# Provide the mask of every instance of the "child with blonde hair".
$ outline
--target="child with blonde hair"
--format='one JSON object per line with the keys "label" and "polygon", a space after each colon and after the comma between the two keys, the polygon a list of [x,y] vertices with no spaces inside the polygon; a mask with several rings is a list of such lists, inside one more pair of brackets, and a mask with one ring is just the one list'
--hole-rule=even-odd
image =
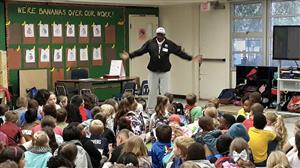
{"label": "child with blonde hair", "polygon": [[33,146],[32,148],[25,152],[25,167],[33,167],[46,168],[48,160],[52,157],[51,149],[49,146],[49,138],[47,134],[43,131],[36,131],[38,132],[34,133],[32,142]]}
{"label": "child with blonde hair", "polygon": [[232,159],[232,160],[238,167],[243,168],[255,168],[254,164],[250,161],[250,155],[251,155],[248,143],[242,138],[236,138],[231,142],[230,149],[230,156]]}
{"label": "child with blonde hair", "polygon": [[99,120],[93,120],[90,124],[89,129],[91,136],[90,134],[90,139],[101,154],[107,156],[108,158],[108,144],[107,139],[103,136],[104,128],[104,124]]}
{"label": "child with blonde hair", "polygon": [[174,167],[179,167],[182,163],[183,162],[187,160],[187,155],[188,147],[194,143],[195,143],[194,139],[190,138],[192,137],[182,136],[180,136],[176,138],[174,142],[174,147],[173,152],[174,150],[174,155],[176,156],[173,160],[173,161],[167,164],[167,168]]}
{"label": "child with blonde hair", "polygon": [[220,124],[218,120],[218,116],[219,114],[217,108],[213,107],[207,107],[204,111],[204,116],[211,117],[213,119],[214,125],[215,128],[219,127]]}
{"label": "child with blonde hair", "polygon": [[[290,166],[287,158],[284,152],[280,151],[273,151],[269,156],[267,160],[267,163],[266,167],[269,168],[291,168],[291,166]],[[297,166],[299,166],[298,164]]]}
{"label": "child with blonde hair", "polygon": [[106,117],[106,124],[107,128],[111,129],[112,130],[113,130],[114,124],[114,119],[115,111],[113,106],[109,104],[103,104],[102,106],[101,104],[100,111],[100,112],[104,113]]}
{"label": "child with blonde hair", "polygon": [[68,104],[68,97],[66,96],[59,96],[58,99],[59,104],[61,107],[62,108],[66,108]]}
{"label": "child with blonde hair", "polygon": [[278,142],[277,148],[280,150],[284,147],[283,146],[287,139],[287,130],[284,123],[283,119],[281,115],[276,114],[276,112],[273,112],[269,111],[271,112],[266,112],[265,114],[267,122],[267,124],[265,128],[263,129],[275,132],[276,135],[278,139],[281,139]]}
{"label": "child with blonde hair", "polygon": [[208,100],[208,104],[214,105],[212,106],[218,109],[219,108],[220,100],[218,98],[214,97],[215,98],[212,98]]}
{"label": "child with blonde hair", "polygon": [[181,168],[202,168],[200,166],[195,163],[191,161],[187,161],[183,163],[180,167]]}
{"label": "child with blonde hair", "polygon": [[143,139],[141,137],[137,136],[132,136],[126,141],[122,150],[122,154],[131,152],[137,156],[139,164],[139,167],[146,168],[151,168],[151,163],[148,157],[148,150],[144,143]]}

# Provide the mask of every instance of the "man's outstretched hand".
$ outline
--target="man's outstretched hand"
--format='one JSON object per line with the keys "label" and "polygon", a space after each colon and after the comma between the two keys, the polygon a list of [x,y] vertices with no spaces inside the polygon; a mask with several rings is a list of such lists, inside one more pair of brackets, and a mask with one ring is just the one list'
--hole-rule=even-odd
{"label": "man's outstretched hand", "polygon": [[201,64],[203,59],[203,56],[201,55],[197,55],[195,56],[191,59],[195,62],[197,62]]}
{"label": "man's outstretched hand", "polygon": [[129,56],[128,52],[124,51],[123,50],[123,54],[122,52],[120,57],[122,58],[120,59],[126,60],[130,57]]}

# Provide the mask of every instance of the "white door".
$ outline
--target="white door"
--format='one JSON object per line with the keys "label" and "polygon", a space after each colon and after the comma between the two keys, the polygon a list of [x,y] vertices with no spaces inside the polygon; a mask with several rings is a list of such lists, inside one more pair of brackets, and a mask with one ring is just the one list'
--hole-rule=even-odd
{"label": "white door", "polygon": [[[138,49],[148,40],[154,37],[155,35],[155,31],[158,26],[158,17],[154,16],[148,16],[130,15],[129,18],[129,52],[132,52]],[[134,58],[129,61],[129,75],[131,76],[135,76],[140,77],[140,81],[149,79],[148,78],[148,72],[147,67],[149,60],[149,54],[147,53],[142,56]]]}

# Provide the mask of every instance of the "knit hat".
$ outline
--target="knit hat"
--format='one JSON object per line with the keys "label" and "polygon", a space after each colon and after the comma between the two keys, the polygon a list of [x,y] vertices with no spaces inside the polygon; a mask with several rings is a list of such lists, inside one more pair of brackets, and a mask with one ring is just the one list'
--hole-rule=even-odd
{"label": "knit hat", "polygon": [[178,122],[176,123],[180,124],[180,116],[176,114],[172,114],[169,118],[169,122]]}
{"label": "knit hat", "polygon": [[161,34],[165,34],[165,29],[162,27],[158,27],[156,30],[156,34],[159,34],[157,33]]}
{"label": "knit hat", "polygon": [[231,136],[234,140],[234,138],[239,137],[243,138],[244,140],[248,142],[249,140],[249,136],[246,129],[243,125],[244,124],[238,123],[233,124],[229,129],[228,132],[227,132],[229,136]]}

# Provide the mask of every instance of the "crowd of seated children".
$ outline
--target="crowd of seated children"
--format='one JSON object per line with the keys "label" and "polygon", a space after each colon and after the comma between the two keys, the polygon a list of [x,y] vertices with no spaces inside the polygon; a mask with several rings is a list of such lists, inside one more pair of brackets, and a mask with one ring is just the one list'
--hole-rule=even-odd
{"label": "crowd of seated children", "polygon": [[[300,157],[298,150],[300,149],[300,120],[295,123],[294,136],[287,140],[287,131],[282,117],[275,112],[265,112],[264,108],[260,103],[260,96],[258,92],[250,93],[243,102],[243,107],[237,116],[220,111],[218,99],[214,98],[209,100],[203,108],[197,105],[197,97],[193,94],[187,94],[186,99],[185,112],[179,115],[172,105],[173,97],[171,93],[157,97],[157,103],[153,114],[148,114],[145,110],[146,103],[128,93],[124,94],[119,102],[112,99],[108,99],[101,103],[97,103],[94,95],[76,95],[69,98],[62,96],[57,99],[55,94],[44,89],[39,89],[35,99],[25,98],[19,98],[17,112],[9,109],[4,105],[0,105],[0,116],[2,120],[0,128],[0,166],[16,166],[20,168],[43,167],[53,168],[58,167],[111,168],[118,167],[169,168],[192,167],[217,168],[249,168],[262,166],[271,167],[280,166],[286,168],[299,167]],[[183,123],[182,116],[187,119]]]}

